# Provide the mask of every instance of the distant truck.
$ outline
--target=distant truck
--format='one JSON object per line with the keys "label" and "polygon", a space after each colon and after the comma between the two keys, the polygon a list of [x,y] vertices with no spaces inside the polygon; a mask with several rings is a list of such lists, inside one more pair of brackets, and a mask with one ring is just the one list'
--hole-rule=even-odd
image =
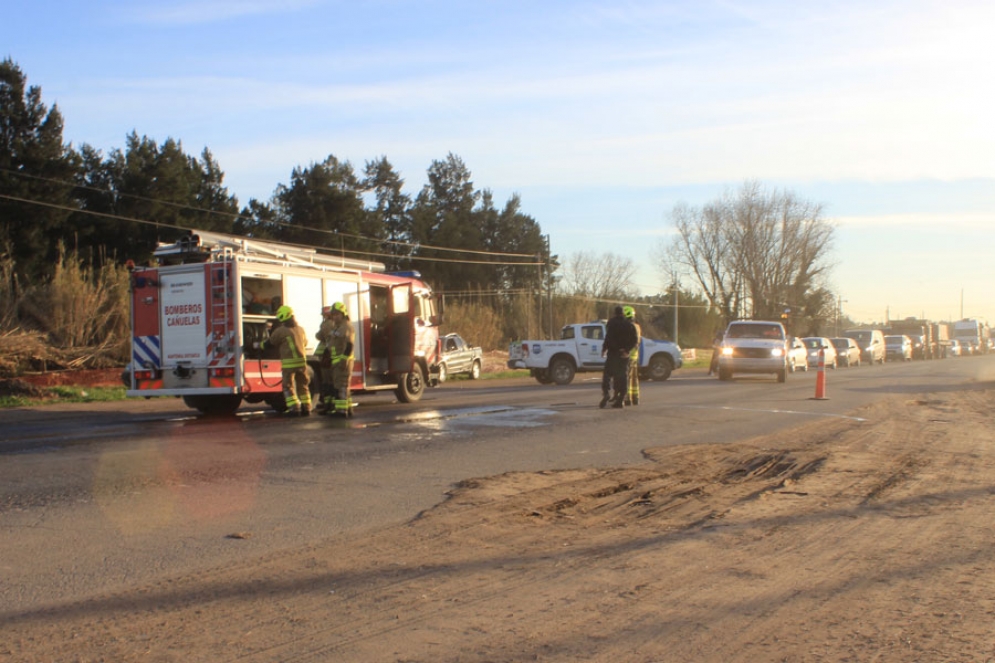
{"label": "distant truck", "polygon": [[[565,385],[571,383],[577,372],[603,371],[605,360],[601,353],[605,335],[605,321],[592,322],[567,325],[562,328],[559,340],[527,340],[514,342],[510,345],[508,365],[509,369],[528,369],[530,373],[539,383]],[[647,380],[662,381],[668,379],[673,371],[682,366],[681,348],[674,342],[650,339],[643,337],[640,344],[639,359],[640,377]]]}
{"label": "distant truck", "polygon": [[913,343],[912,352],[913,359],[932,359],[938,357],[939,353],[934,350],[933,328],[929,321],[910,317],[902,320],[892,320],[888,322],[888,330],[884,333],[895,335],[904,335],[909,337]]}
{"label": "distant truck", "polygon": [[989,349],[989,339],[990,333],[988,325],[976,319],[968,319],[964,319],[953,323],[952,332],[952,338],[958,340],[963,348],[971,354],[986,354]]}
{"label": "distant truck", "polygon": [[948,349],[950,345],[950,325],[946,323],[931,323],[931,333],[934,346],[933,348],[934,356],[938,358],[943,358],[947,357]]}

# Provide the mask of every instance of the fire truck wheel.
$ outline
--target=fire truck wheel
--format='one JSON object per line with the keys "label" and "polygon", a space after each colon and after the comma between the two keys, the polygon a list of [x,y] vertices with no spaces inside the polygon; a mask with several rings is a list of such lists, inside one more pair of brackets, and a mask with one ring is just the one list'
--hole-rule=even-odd
{"label": "fire truck wheel", "polygon": [[410,403],[418,401],[424,392],[426,385],[423,369],[420,364],[415,364],[412,371],[403,375],[395,392],[399,401],[405,403]]}
{"label": "fire truck wheel", "polygon": [[199,395],[195,396],[184,396],[183,401],[188,407],[199,410],[203,414],[209,416],[221,416],[234,414],[241,404],[243,398],[239,395]]}

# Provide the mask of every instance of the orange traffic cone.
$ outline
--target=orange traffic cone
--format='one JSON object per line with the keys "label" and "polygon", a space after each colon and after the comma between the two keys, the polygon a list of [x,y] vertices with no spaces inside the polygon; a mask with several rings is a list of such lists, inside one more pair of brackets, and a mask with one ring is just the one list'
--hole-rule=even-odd
{"label": "orange traffic cone", "polygon": [[814,400],[827,400],[826,391],[826,381],[824,356],[825,354],[824,349],[820,349],[817,369],[816,386]]}

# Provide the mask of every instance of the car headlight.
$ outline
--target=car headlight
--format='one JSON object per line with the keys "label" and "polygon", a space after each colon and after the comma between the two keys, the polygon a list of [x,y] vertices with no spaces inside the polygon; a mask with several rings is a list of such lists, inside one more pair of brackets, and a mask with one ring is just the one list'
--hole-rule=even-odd
{"label": "car headlight", "polygon": [[723,356],[730,357],[733,355],[733,348],[731,347],[724,347],[721,349],[721,353]]}
{"label": "car headlight", "polygon": [[780,348],[774,348],[771,352],[772,357],[780,357],[784,355],[784,350]]}

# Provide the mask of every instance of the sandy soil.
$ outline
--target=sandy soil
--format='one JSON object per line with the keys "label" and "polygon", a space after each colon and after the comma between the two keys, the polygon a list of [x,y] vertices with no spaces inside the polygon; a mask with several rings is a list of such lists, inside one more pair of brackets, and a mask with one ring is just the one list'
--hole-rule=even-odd
{"label": "sandy soil", "polygon": [[824,421],[780,435],[738,444],[650,449],[645,465],[610,471],[572,471],[511,474],[464,481],[446,502],[412,522],[359,540],[329,541],[308,548],[12,618],[0,625],[0,661],[394,661],[398,662],[625,661],[878,661],[995,662],[995,389],[981,385],[973,389],[879,403],[860,413],[866,420]]}

